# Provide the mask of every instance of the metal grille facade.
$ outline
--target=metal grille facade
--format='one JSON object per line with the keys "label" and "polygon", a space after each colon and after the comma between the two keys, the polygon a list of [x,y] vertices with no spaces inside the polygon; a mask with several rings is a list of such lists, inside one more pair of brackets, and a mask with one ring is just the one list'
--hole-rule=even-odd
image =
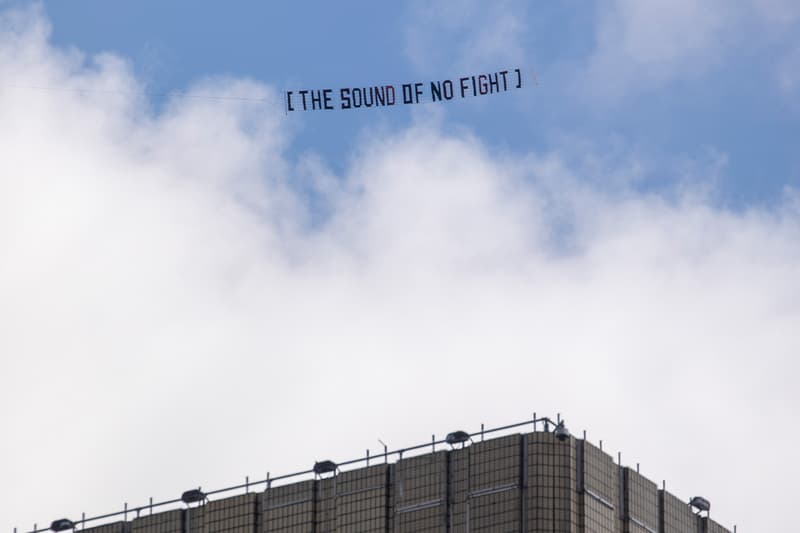
{"label": "metal grille facade", "polygon": [[212,501],[200,509],[204,509],[202,524],[198,524],[199,528],[195,530],[204,533],[252,533],[256,530],[257,520],[257,494],[245,494],[222,500]]}
{"label": "metal grille facade", "polygon": [[595,533],[617,533],[621,531],[619,519],[620,504],[619,499],[619,468],[610,456],[606,454],[600,449],[587,442],[582,442],[580,447],[582,458],[582,486],[580,491],[583,497],[583,516],[582,525],[584,531]]}
{"label": "metal grille facade", "polygon": [[688,505],[675,496],[665,491],[659,491],[660,525],[659,533],[681,533],[685,531],[694,531],[697,527],[697,518]]}
{"label": "metal grille facade", "polygon": [[402,459],[393,465],[391,471],[392,475],[390,488],[391,530],[397,533],[443,533],[447,532],[448,516],[448,495],[449,481],[448,476],[450,455],[446,452],[442,451],[406,459]]}
{"label": "metal grille facade", "polygon": [[135,519],[132,523],[132,533],[184,533],[184,512],[179,510],[169,511]]}
{"label": "metal grille facade", "polygon": [[269,483],[263,492],[251,492],[227,498],[212,498],[204,504],[135,518],[83,530],[92,533],[730,533],[713,520],[695,515],[690,506],[635,471],[616,464],[613,458],[591,443],[571,437],[561,440],[552,432],[533,432],[490,439],[461,443],[451,448],[388,461],[359,468],[337,470],[316,478],[275,486]]}
{"label": "metal grille facade", "polygon": [[130,533],[131,524],[128,522],[120,521],[92,528],[89,530],[93,533]]}
{"label": "metal grille facade", "polygon": [[659,497],[657,485],[629,468],[624,468],[623,472],[625,503],[625,533],[658,533],[659,521]]}
{"label": "metal grille facade", "polygon": [[309,480],[296,483],[267,489],[262,495],[261,515],[262,523],[261,533],[314,533],[315,512],[315,481]]}

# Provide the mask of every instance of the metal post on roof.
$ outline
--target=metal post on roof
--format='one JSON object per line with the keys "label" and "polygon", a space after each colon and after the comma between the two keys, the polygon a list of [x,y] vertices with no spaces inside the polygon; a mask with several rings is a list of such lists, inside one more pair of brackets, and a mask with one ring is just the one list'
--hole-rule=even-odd
{"label": "metal post on roof", "polygon": [[378,441],[382,446],[383,444],[384,452],[384,456],[385,464],[388,463],[388,446],[380,439],[378,439]]}

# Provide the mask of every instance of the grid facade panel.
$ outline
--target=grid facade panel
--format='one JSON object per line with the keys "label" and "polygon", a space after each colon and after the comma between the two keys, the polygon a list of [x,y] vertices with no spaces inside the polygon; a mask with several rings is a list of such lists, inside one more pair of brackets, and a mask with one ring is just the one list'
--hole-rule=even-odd
{"label": "grid facade panel", "polygon": [[118,521],[113,523],[92,527],[81,529],[82,532],[93,533],[129,533],[131,524],[127,522],[122,521]]}
{"label": "grid facade panel", "polygon": [[336,529],[336,488],[337,478],[336,476],[315,481],[314,533],[335,533]]}
{"label": "grid facade panel", "polygon": [[584,502],[584,529],[585,533],[618,533],[618,519],[614,509],[607,506],[598,500],[586,494]]}
{"label": "grid facade panel", "polygon": [[659,498],[657,485],[631,469],[625,467],[624,471],[625,487],[625,502],[626,524],[627,530],[632,533],[658,533],[659,521]]}
{"label": "grid facade panel", "polygon": [[659,494],[661,502],[662,515],[663,523],[661,533],[696,533],[698,530],[697,520],[689,504],[685,502],[668,492],[661,490]]}
{"label": "grid facade panel", "polygon": [[392,468],[392,482],[390,486],[393,512],[391,523],[394,530],[398,533],[432,533],[445,532],[447,524],[447,496],[448,482],[447,475],[448,457],[447,452],[442,451],[398,461]]}
{"label": "grid facade panel", "polygon": [[470,486],[471,490],[495,488],[500,486],[517,485],[520,479],[521,456],[520,451],[520,435],[510,435],[508,436],[477,443],[470,447]]}
{"label": "grid facade panel", "polygon": [[132,533],[183,533],[183,514],[181,510],[173,510],[134,519],[131,526]]}
{"label": "grid facade panel", "polygon": [[526,502],[527,531],[535,531],[569,533],[578,532],[580,526],[576,472],[577,458],[575,440],[560,441],[551,433],[532,433],[526,435],[527,487]]}
{"label": "grid facade panel", "polygon": [[606,454],[599,448],[587,442],[583,442],[583,463],[582,467],[584,492],[583,497],[583,521],[585,533],[617,533],[621,531],[618,514],[619,510],[619,469],[610,456]]}
{"label": "grid facade panel", "polygon": [[202,528],[202,533],[254,533],[256,525],[257,494],[250,493],[234,497],[209,502],[204,508],[204,512]]}
{"label": "grid facade panel", "polygon": [[448,507],[450,530],[451,533],[464,533],[468,531],[468,517],[467,512],[468,506],[470,453],[472,448],[468,447],[450,452],[449,457],[449,466],[448,491],[449,509]]}
{"label": "grid facade panel", "polygon": [[714,521],[708,518],[704,518],[703,520],[705,528],[703,533],[730,533],[730,531]]}
{"label": "grid facade panel", "polygon": [[185,530],[188,533],[206,533],[206,506],[199,506],[187,510],[184,512]]}
{"label": "grid facade panel", "polygon": [[521,445],[521,436],[516,434],[480,442],[470,447],[469,491],[468,500],[469,532],[498,532],[507,533],[521,531],[520,494],[520,483],[522,470]]}
{"label": "grid facade panel", "polygon": [[470,532],[503,533],[520,533],[520,500],[518,492],[513,490],[507,490],[503,492],[488,494],[470,499]]}
{"label": "grid facade panel", "polygon": [[310,480],[288,485],[269,488],[261,495],[261,533],[313,533],[314,517],[314,480]]}
{"label": "grid facade panel", "polygon": [[589,490],[616,508],[618,504],[618,467],[614,463],[613,458],[595,446],[587,442],[584,445],[584,487]]}
{"label": "grid facade panel", "polygon": [[341,473],[338,477],[336,485],[336,533],[357,533],[371,531],[385,531],[387,526],[387,479],[388,467],[384,465],[377,465]]}
{"label": "grid facade panel", "polygon": [[394,531],[398,533],[438,533],[446,531],[446,517],[441,505],[437,506],[413,510],[396,512],[394,519]]}
{"label": "grid facade panel", "polygon": [[643,525],[638,524],[634,522],[629,522],[631,523],[626,524],[627,531],[630,533],[658,533],[657,530],[651,529]]}

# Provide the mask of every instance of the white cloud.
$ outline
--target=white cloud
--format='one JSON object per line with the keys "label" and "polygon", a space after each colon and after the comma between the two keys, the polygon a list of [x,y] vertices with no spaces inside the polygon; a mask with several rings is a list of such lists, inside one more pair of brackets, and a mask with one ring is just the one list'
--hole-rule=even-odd
{"label": "white cloud", "polygon": [[[800,473],[789,452],[800,432],[796,412],[800,314],[800,215],[793,199],[768,211],[727,212],[692,194],[673,200],[627,192],[601,193],[554,154],[498,158],[477,139],[445,134],[434,125],[419,125],[366,146],[346,174],[333,180],[318,160],[295,166],[281,155],[288,136],[276,104],[177,98],[163,115],[151,115],[124,63],[109,57],[88,59],[49,48],[41,16],[29,13],[14,24],[0,22],[0,78],[17,80],[0,88],[0,421],[5,433],[0,442],[0,529],[86,512],[95,514],[155,498],[169,498],[194,485],[221,486],[244,478],[304,469],[315,459],[353,457],[380,438],[398,448],[459,427],[498,424],[561,410],[576,433],[585,428],[658,480],[664,477],[681,498],[700,493],[713,500],[716,518],[748,529],[781,530],[792,522],[792,482]],[[293,185],[298,176],[323,185],[329,218],[310,229],[308,203]],[[274,99],[272,90],[244,81],[216,81],[196,90]],[[81,89],[85,92],[23,89],[32,85]],[[554,246],[568,232],[572,246]]]}
{"label": "white cloud", "polygon": [[777,84],[781,91],[787,98],[790,104],[797,107],[797,97],[800,92],[800,45],[785,54],[776,67],[775,74]]}
{"label": "white cloud", "polygon": [[599,10],[595,51],[590,61],[588,77],[592,80],[591,91],[605,96],[618,97],[637,85],[659,85],[674,79],[693,75],[719,60],[725,48],[726,31],[736,14],[736,8],[730,3],[716,0],[701,2],[682,0],[643,2],[618,0]]}
{"label": "white cloud", "polygon": [[[765,64],[774,64],[779,73],[778,86],[785,89],[788,73],[781,65],[791,60],[791,52],[797,45],[796,23],[800,18],[800,4],[792,0],[749,0],[744,2],[679,0],[614,0],[588,7],[594,12],[594,45],[585,60],[548,65],[552,80],[566,86],[571,83],[573,91],[593,101],[622,104],[627,96],[643,91],[658,90],[676,81],[704,79],[727,63],[760,57]],[[411,5],[405,33],[406,54],[414,66],[423,73],[466,72],[483,69],[492,70],[504,65],[527,65],[536,58],[547,63],[540,50],[532,49],[531,22],[543,23],[549,12],[515,0],[485,3],[468,0],[438,0],[434,2],[416,2]]]}
{"label": "white cloud", "polygon": [[752,6],[757,16],[761,17],[771,23],[781,25],[793,24],[800,16],[800,4],[792,0],[752,0]]}
{"label": "white cloud", "polygon": [[604,98],[619,99],[632,92],[652,88],[658,88],[672,81],[690,79],[705,75],[723,62],[734,61],[736,52],[750,55],[756,51],[770,61],[773,54],[769,47],[783,47],[797,40],[792,31],[792,24],[800,15],[800,8],[796,2],[781,0],[753,0],[738,3],[721,0],[710,0],[699,2],[692,0],[662,0],[643,2],[632,0],[616,0],[600,7],[596,27],[596,47],[589,61],[586,77],[580,76],[581,83],[594,95]]}
{"label": "white cloud", "polygon": [[488,3],[475,0],[438,0],[433,2],[414,2],[409,10],[410,18],[406,31],[406,53],[414,66],[424,73],[440,72],[444,69],[451,69],[455,72],[467,73],[482,69],[494,71],[498,68],[515,66],[525,59],[524,41],[527,28],[525,20],[528,9],[527,3],[516,0],[504,0]]}

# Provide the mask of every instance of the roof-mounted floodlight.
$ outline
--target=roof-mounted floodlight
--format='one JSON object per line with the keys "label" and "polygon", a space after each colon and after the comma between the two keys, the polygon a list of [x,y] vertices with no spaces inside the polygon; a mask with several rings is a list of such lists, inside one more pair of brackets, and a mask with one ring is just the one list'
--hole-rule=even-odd
{"label": "roof-mounted floodlight", "polygon": [[568,429],[564,426],[564,422],[563,420],[558,423],[554,429],[554,433],[557,439],[562,442],[570,438],[570,433]]}
{"label": "roof-mounted floodlight", "polygon": [[452,446],[459,443],[463,443],[470,439],[470,434],[464,431],[459,430],[450,433],[447,435],[445,441]]}
{"label": "roof-mounted floodlight", "polygon": [[52,522],[50,527],[51,531],[58,532],[74,529],[75,525],[71,520],[65,518],[61,518]]}
{"label": "roof-mounted floodlight", "polygon": [[336,463],[330,460],[324,460],[315,462],[313,470],[316,475],[322,475],[320,474],[335,472],[338,467]]}
{"label": "roof-mounted floodlight", "polygon": [[695,508],[700,512],[705,511],[707,514],[710,510],[710,502],[705,498],[698,496],[694,496],[689,502],[691,506]]}
{"label": "roof-mounted floodlight", "polygon": [[206,499],[206,494],[199,489],[193,489],[186,491],[182,494],[181,499],[186,504],[202,502]]}

